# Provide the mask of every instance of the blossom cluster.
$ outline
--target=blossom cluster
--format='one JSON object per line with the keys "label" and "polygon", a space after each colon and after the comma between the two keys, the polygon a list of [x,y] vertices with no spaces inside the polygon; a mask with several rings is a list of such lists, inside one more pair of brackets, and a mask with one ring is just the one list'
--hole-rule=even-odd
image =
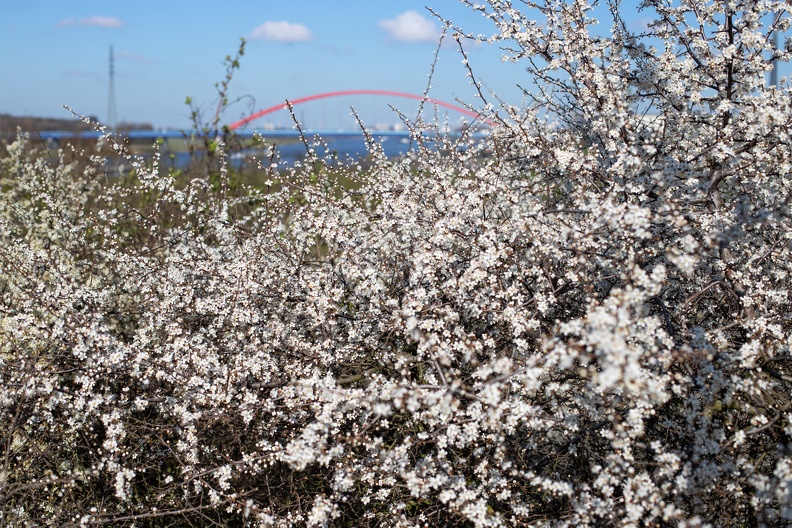
{"label": "blossom cluster", "polygon": [[771,33],[789,29],[788,5],[781,1],[722,2],[644,0],[645,14],[654,19],[641,34],[628,29],[613,1],[610,32],[600,30],[590,1],[522,2],[522,12],[506,0],[470,6],[491,20],[509,59],[524,63],[535,86],[525,107],[494,109],[488,119],[501,125],[485,139],[435,135],[422,123],[409,123],[416,147],[404,158],[388,160],[374,142],[366,168],[322,158],[307,139],[307,161],[279,172],[270,167],[266,186],[232,193],[227,168],[185,179],[136,160],[133,175],[120,181],[106,174],[101,157],[50,158],[29,149],[24,137],[7,147],[0,172],[0,525],[439,526],[784,526],[792,522],[792,336],[789,203],[792,190],[792,90],[763,82],[773,60],[789,60],[789,48],[774,49]]}

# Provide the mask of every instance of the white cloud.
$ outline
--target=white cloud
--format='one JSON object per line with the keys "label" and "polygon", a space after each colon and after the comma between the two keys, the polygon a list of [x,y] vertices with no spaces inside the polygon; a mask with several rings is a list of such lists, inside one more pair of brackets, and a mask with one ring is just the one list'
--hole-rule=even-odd
{"label": "white cloud", "polygon": [[383,20],[379,22],[379,27],[385,30],[392,39],[405,42],[436,41],[439,37],[439,32],[436,26],[431,20],[412,10],[409,10],[389,20]]}
{"label": "white cloud", "polygon": [[91,17],[85,17],[78,19],[71,18],[62,20],[58,23],[58,27],[71,27],[88,26],[108,28],[120,28],[126,25],[124,21],[115,17],[99,16],[93,16]]}
{"label": "white cloud", "polygon": [[283,42],[301,42],[308,41],[313,39],[313,34],[306,26],[302,24],[283,21],[267,21],[256,28],[252,33],[251,38],[256,39]]}

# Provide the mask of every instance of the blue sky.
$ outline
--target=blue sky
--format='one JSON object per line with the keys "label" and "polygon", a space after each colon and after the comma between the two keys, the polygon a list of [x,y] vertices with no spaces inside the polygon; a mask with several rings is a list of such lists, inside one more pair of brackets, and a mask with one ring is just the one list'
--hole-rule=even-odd
{"label": "blue sky", "polygon": [[[0,113],[70,118],[61,105],[70,105],[77,113],[107,119],[109,46],[114,46],[116,104],[118,121],[149,122],[158,127],[189,127],[187,96],[203,106],[207,116],[213,113],[216,96],[214,84],[224,78],[223,58],[236,52],[241,36],[248,40],[246,52],[230,90],[232,97],[250,96],[227,112],[229,122],[252,110],[275,105],[287,99],[328,91],[351,89],[380,89],[419,93],[425,89],[441,24],[425,8],[426,3],[470,32],[492,33],[492,25],[456,0],[304,0],[280,1],[180,2],[139,0],[135,2],[29,0],[6,2],[0,22],[0,52],[5,73],[0,88]],[[350,104],[367,114],[368,120],[395,121],[382,98],[360,96],[303,105],[300,118],[314,121],[314,127],[348,124]],[[442,50],[430,95],[441,100],[473,100],[473,92],[457,53],[450,45]],[[471,62],[480,67],[482,77],[509,98],[520,97],[515,85],[520,69],[501,64],[499,49],[472,50]],[[415,109],[417,102],[409,100],[392,101],[407,112]],[[288,115],[273,116],[288,125]]]}
{"label": "blue sky", "polygon": [[[353,89],[375,89],[419,93],[425,89],[441,25],[424,6],[428,5],[467,32],[489,34],[495,29],[485,19],[456,0],[247,0],[182,2],[139,0],[133,2],[28,0],[5,2],[0,20],[0,55],[4,71],[0,92],[0,113],[69,118],[62,105],[70,105],[76,112],[106,120],[108,111],[108,57],[111,44],[115,53],[115,95],[118,121],[147,122],[159,127],[188,128],[190,124],[185,98],[190,95],[210,118],[217,100],[214,84],[224,77],[223,58],[236,52],[241,36],[249,40],[244,58],[230,88],[231,98],[246,96],[224,116],[229,123],[256,110],[299,97],[329,91]],[[410,100],[387,101],[376,97],[357,96],[306,104],[298,108],[298,117],[312,128],[350,127],[349,106],[355,106],[369,123],[396,121],[386,104],[392,101],[409,116],[418,103]],[[499,48],[481,47],[470,49],[469,60],[478,78],[509,103],[520,104],[521,94],[516,84],[530,85],[520,65],[502,63]],[[442,47],[429,96],[446,101],[461,100],[475,104],[474,92],[455,46]],[[639,24],[642,15],[626,6],[625,17]],[[276,124],[289,125],[288,116],[283,112],[271,117]],[[622,6],[638,5],[628,0]]]}

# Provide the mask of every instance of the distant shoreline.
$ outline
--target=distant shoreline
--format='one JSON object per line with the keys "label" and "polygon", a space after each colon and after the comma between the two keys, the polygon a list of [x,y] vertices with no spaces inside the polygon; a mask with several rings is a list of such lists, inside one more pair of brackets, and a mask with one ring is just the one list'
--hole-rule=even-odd
{"label": "distant shoreline", "polygon": [[[16,116],[0,113],[0,137],[7,138],[13,138],[17,135],[17,130],[20,129],[24,132],[33,133],[39,131],[50,131],[55,130],[69,132],[85,132],[94,130],[91,126],[76,118],[69,119],[27,116]],[[153,130],[153,125],[146,123],[120,123],[116,128],[117,131],[133,130]],[[91,121],[97,122],[96,117],[90,117]]]}

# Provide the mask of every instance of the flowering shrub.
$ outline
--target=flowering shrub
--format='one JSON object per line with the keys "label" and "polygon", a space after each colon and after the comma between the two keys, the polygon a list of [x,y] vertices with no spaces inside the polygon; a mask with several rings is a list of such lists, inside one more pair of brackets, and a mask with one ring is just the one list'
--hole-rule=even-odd
{"label": "flowering shrub", "polygon": [[402,160],[387,160],[372,142],[370,170],[326,164],[309,142],[307,163],[279,172],[271,168],[264,188],[234,195],[220,179],[199,178],[186,182],[138,163],[135,182],[104,181],[99,158],[61,164],[30,153],[23,138],[9,147],[0,172],[0,446],[0,512],[2,525],[225,526],[783,526],[792,521],[792,371],[789,270],[792,111],[789,89],[764,85],[772,59],[789,60],[789,49],[773,50],[769,32],[790,26],[785,2],[643,2],[654,21],[642,35],[626,29],[613,2],[611,35],[598,37],[587,1],[527,3],[522,13],[506,1],[492,0],[477,8],[494,22],[511,58],[524,63],[536,85],[528,108],[501,110],[501,127],[487,140],[435,138],[442,148],[431,148],[421,124],[413,124],[416,149]]}

